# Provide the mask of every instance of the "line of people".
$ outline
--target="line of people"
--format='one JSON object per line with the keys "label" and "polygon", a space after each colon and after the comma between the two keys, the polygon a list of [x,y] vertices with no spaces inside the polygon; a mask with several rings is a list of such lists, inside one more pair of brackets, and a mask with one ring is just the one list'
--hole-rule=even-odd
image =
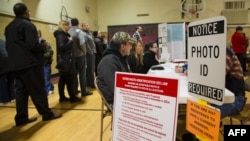
{"label": "line of people", "polygon": [[[96,66],[101,58],[103,50],[105,50],[106,46],[101,35],[99,31],[92,32],[94,36],[93,38],[89,30],[89,25],[83,22],[81,30],[79,22],[77,18],[71,18],[71,28],[69,21],[61,21],[59,24],[59,28],[53,33],[56,39],[57,59],[57,63],[56,67],[59,71],[59,81],[58,85],[59,93],[59,102],[63,102],[68,101],[73,102],[77,102],[81,101],[81,98],[77,97],[78,92],[81,92],[81,97],[82,97],[94,94],[87,88],[95,89],[94,80],[96,72]],[[65,96],[64,92],[64,88],[65,84],[67,86],[67,90],[69,94],[69,98]],[[78,90],[78,85],[80,85],[80,90]]]}
{"label": "line of people", "polygon": [[[37,120],[36,116],[29,118],[28,111],[28,100],[30,96],[37,110],[42,116],[44,121],[56,119],[63,115],[60,113],[55,113],[49,108],[47,95],[53,93],[54,93],[54,87],[50,80],[51,74],[51,64],[53,60],[53,51],[50,45],[46,40],[42,38],[42,34],[30,20],[30,13],[27,7],[24,3],[16,3],[13,8],[16,17],[6,26],[5,31],[6,43],[1,43],[1,54],[4,53],[1,57],[1,63],[4,62],[10,65],[9,66],[1,67],[1,79],[5,80],[7,76],[7,72],[13,72],[13,92],[16,99],[16,112],[15,121],[17,126],[26,124]],[[94,94],[87,88],[95,88],[94,82],[95,72],[95,65],[98,63],[95,61],[96,53],[96,46],[100,46],[98,49],[99,56],[101,53],[107,47],[98,31],[94,32],[94,39],[89,31],[89,27],[87,23],[82,23],[82,29],[80,29],[78,19],[76,18],[71,19],[71,28],[69,21],[60,21],[58,28],[54,33],[54,36],[56,40],[56,67],[59,72],[59,80],[58,84],[59,98],[59,102],[64,102],[68,101],[73,103],[82,101],[82,97]],[[65,94],[65,84],[68,92],[69,96],[68,98]],[[82,96],[77,95],[80,91]],[[2,48],[7,50],[3,52]],[[7,58],[8,62],[3,60]],[[80,86],[80,90],[78,90],[78,85]],[[14,86],[14,80],[15,82],[15,89]],[[99,61],[102,58],[98,58]],[[3,98],[1,95],[0,99]],[[7,46],[2,46],[2,44]]]}
{"label": "line of people", "polygon": [[[30,13],[27,7],[24,3],[16,3],[13,8],[16,17],[6,26],[5,31],[6,43],[1,43],[1,54],[3,53],[1,60],[1,63],[10,64],[9,66],[1,67],[1,82],[5,81],[7,77],[11,78],[8,72],[13,72],[13,81],[12,85],[13,95],[9,100],[16,98],[16,112],[15,121],[17,126],[26,124],[37,120],[36,116],[29,118],[28,111],[28,98],[30,96],[39,113],[43,116],[44,121],[56,119],[63,115],[60,113],[55,113],[49,108],[47,95],[54,93],[54,87],[50,80],[51,76],[51,64],[53,60],[53,51],[50,45],[46,40],[42,38],[42,34],[30,20]],[[72,103],[81,102],[83,97],[94,94],[87,88],[95,89],[94,82],[96,61],[95,60],[97,54],[96,47],[98,45],[98,54],[101,55],[106,46],[98,31],[94,32],[94,39],[89,30],[89,26],[86,22],[82,24],[82,29],[80,29],[78,19],[75,18],[71,20],[71,28],[69,21],[60,21],[58,28],[54,33],[54,36],[56,40],[56,67],[59,73],[58,92],[59,90],[59,102],[64,102],[68,101]],[[66,86],[69,96],[68,98],[65,94],[65,86]],[[79,92],[81,92],[81,97],[77,96]],[[98,55],[98,62],[102,58],[99,56]],[[1,100],[5,96],[0,96]],[[3,60],[7,58],[8,62]],[[78,90],[78,85],[80,86],[80,90]],[[2,48],[7,50],[2,51]],[[14,81],[15,83],[15,89],[14,86]],[[7,46],[2,46],[2,44]]]}

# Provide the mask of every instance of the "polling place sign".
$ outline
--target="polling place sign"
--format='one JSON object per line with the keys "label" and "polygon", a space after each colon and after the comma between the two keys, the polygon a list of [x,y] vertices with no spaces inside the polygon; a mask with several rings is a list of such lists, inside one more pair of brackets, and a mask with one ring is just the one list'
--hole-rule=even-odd
{"label": "polling place sign", "polygon": [[179,80],[177,79],[158,77],[160,76],[154,76],[138,74],[117,72],[116,74],[114,106],[114,110],[112,134],[112,141],[135,141],[139,140],[148,141],[176,141],[176,128],[177,118],[178,104],[177,97],[179,90]]}
{"label": "polling place sign", "polygon": [[187,100],[187,101],[186,128],[187,130],[203,139],[207,139],[209,141],[218,141],[219,136],[220,120],[220,111],[210,106],[203,105],[196,102],[190,99]]}
{"label": "polling place sign", "polygon": [[227,23],[225,17],[221,16],[212,18],[193,22],[189,23],[188,32],[188,90],[189,94],[193,96],[218,105],[222,105],[223,104],[225,89],[225,82],[226,50],[226,25]]}

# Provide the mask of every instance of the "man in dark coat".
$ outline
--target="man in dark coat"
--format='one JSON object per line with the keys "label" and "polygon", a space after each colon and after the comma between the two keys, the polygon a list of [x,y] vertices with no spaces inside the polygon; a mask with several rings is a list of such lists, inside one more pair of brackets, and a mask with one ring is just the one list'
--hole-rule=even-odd
{"label": "man in dark coat", "polygon": [[61,114],[54,114],[51,110],[48,105],[48,101],[47,96],[45,92],[44,86],[43,63],[43,55],[44,47],[38,44],[38,37],[37,30],[33,23],[29,20],[30,14],[28,9],[25,4],[21,3],[15,4],[13,9],[16,17],[9,23],[5,29],[6,47],[9,57],[10,64],[9,69],[15,73],[15,79],[16,101],[16,112],[15,121],[17,126],[26,124],[34,121],[38,118],[35,117],[29,118],[28,111],[28,100],[30,95],[35,106],[38,111],[43,117],[43,121],[51,120],[58,118],[62,116]]}
{"label": "man in dark coat", "polygon": [[125,32],[118,32],[116,33],[115,33],[112,39],[109,47],[105,50],[104,55],[102,59],[98,65],[97,71],[98,73],[98,82],[97,84],[104,97],[110,105],[113,108],[114,96],[115,76],[115,72],[131,72],[129,65],[127,62],[126,58],[130,53],[130,51],[135,40],[131,38],[129,34]]}
{"label": "man in dark coat", "polygon": [[106,44],[104,42],[102,37],[100,36],[102,36],[100,31],[94,31],[93,33],[95,46],[96,46],[95,62],[95,70],[96,76],[98,75],[97,72],[97,66],[102,58],[104,50],[106,49]]}

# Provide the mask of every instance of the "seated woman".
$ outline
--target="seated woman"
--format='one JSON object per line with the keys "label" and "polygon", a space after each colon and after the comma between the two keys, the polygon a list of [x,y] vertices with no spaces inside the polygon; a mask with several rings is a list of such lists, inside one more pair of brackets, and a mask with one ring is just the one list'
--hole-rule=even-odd
{"label": "seated woman", "polygon": [[156,42],[150,42],[145,45],[145,49],[143,57],[143,66],[141,72],[146,74],[151,67],[155,65],[158,65],[159,63],[159,62],[157,58],[158,47]]}
{"label": "seated woman", "polygon": [[142,44],[143,44],[141,40],[137,40],[135,44],[133,45],[129,56],[128,57],[128,61],[130,68],[133,73],[141,73],[141,71],[143,64],[143,48]]}

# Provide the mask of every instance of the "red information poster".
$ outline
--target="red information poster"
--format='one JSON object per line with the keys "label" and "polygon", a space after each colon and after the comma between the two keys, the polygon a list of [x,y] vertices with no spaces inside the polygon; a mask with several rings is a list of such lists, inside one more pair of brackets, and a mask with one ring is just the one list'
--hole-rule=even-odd
{"label": "red information poster", "polygon": [[153,76],[138,74],[128,73],[124,73],[116,72],[114,107],[113,127],[112,130],[113,134],[112,137],[114,141],[175,141],[176,133],[177,116],[178,106],[177,95],[178,97],[178,87],[179,83],[178,79],[170,78],[166,78],[157,76]]}

